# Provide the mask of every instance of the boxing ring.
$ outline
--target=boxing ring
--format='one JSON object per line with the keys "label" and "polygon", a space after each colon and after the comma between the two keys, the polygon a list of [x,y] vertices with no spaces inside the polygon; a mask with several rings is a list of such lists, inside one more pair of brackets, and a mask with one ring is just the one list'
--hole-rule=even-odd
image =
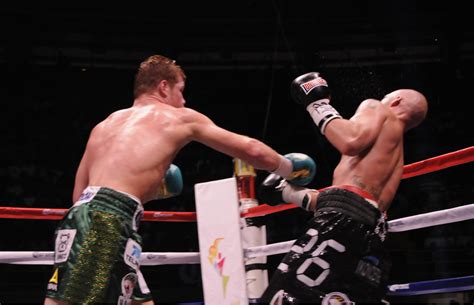
{"label": "boxing ring", "polygon": [[[263,271],[267,256],[287,253],[291,248],[295,240],[266,244],[264,227],[258,227],[245,220],[250,220],[292,209],[298,208],[293,204],[283,204],[276,206],[270,206],[253,202],[239,200],[240,205],[235,208],[240,219],[234,220],[243,235],[247,235],[247,241],[236,243],[244,251],[236,251],[241,258],[242,265],[239,272],[245,272],[248,284],[249,274],[253,272],[254,286],[244,287],[246,299],[237,304],[258,303],[258,297],[267,284],[267,274]],[[392,220],[388,221],[388,231],[393,234],[430,227],[465,221],[474,220],[474,203],[465,203],[455,207]],[[474,274],[466,276],[404,283],[392,283],[387,288],[387,297],[401,298],[411,296],[474,291]],[[474,161],[474,145],[467,148],[438,156],[404,166],[402,180],[442,170],[451,167],[469,163]],[[141,266],[150,266],[180,264],[201,264],[202,269],[206,261],[211,259],[211,252],[203,251],[200,245],[201,252],[142,252],[140,258]],[[0,207],[0,218],[10,219],[61,220],[68,209],[4,207]],[[0,264],[33,265],[52,265],[54,260],[54,251],[1,251],[0,256]],[[200,217],[206,213],[198,201],[210,201],[209,197],[204,196],[200,198],[196,197],[196,212],[176,212],[144,211],[143,221],[168,222],[198,222],[198,226],[204,220]],[[202,244],[204,233],[199,232],[199,243]],[[236,181],[234,176],[225,182]],[[207,286],[203,285],[203,289],[214,289]],[[195,188],[196,192],[200,192],[198,184]],[[222,200],[218,195],[213,200]],[[206,304],[217,304],[206,300]],[[215,187],[210,184],[201,187]],[[211,247],[207,247],[203,249],[217,249]],[[242,200],[240,192],[237,197]],[[215,239],[213,246],[217,245]]]}

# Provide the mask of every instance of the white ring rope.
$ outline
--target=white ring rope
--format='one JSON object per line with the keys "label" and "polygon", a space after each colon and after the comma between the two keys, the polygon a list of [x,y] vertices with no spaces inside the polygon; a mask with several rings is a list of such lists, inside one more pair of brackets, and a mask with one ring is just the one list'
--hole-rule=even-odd
{"label": "white ring rope", "polygon": [[[407,217],[394,220],[388,222],[388,232],[402,232],[416,229],[462,221],[472,219],[474,219],[474,204],[468,204],[468,205],[422,214]],[[261,256],[265,256],[279,254],[288,252],[293,244],[297,240],[293,240],[289,241],[274,244],[262,246],[252,247],[244,250],[245,257],[249,258]]]}
{"label": "white ring rope", "polygon": [[[399,232],[412,230],[422,228],[474,219],[474,204],[470,204],[462,206],[398,219],[388,222],[388,232]],[[140,263],[143,266],[175,264],[196,264],[200,263],[200,252],[145,252],[141,254]],[[34,265],[52,265],[54,261],[54,251],[0,251],[0,263]],[[245,259],[287,253],[296,240],[282,242],[261,246],[251,247],[244,249],[244,255]]]}
{"label": "white ring rope", "polygon": [[[144,266],[174,264],[200,264],[200,252],[142,252],[140,259],[140,265]],[[54,261],[54,251],[0,251],[0,263],[16,264],[23,265],[53,265]]]}
{"label": "white ring rope", "polygon": [[287,253],[290,249],[293,244],[296,240],[290,240],[292,241],[288,241],[270,244],[268,245],[251,247],[244,249],[244,257],[247,258],[254,258],[263,256],[267,256],[284,253]]}
{"label": "white ring rope", "polygon": [[453,208],[416,215],[398,219],[388,222],[388,232],[399,232],[412,230],[422,228],[439,225],[467,220],[474,218],[474,204],[469,204],[467,205],[461,206]]}
{"label": "white ring rope", "polygon": [[172,252],[143,252],[140,258],[140,265],[145,266],[155,265],[176,264],[200,264],[200,252],[188,252],[184,253]]}

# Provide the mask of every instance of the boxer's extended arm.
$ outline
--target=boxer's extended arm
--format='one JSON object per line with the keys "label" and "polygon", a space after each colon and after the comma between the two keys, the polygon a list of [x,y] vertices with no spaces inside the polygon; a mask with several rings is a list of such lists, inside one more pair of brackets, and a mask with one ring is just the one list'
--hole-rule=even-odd
{"label": "boxer's extended arm", "polygon": [[[192,140],[200,142],[216,150],[233,157],[238,158],[252,165],[257,169],[261,169],[275,173],[297,184],[306,185],[314,178],[315,165],[313,160],[304,154],[290,154],[283,156],[267,145],[256,139],[229,131],[216,125],[207,117],[197,112],[187,109],[188,116],[185,120],[190,123],[192,134]],[[311,174],[304,177],[300,175],[304,169],[309,169],[304,173]],[[312,165],[314,169],[311,170]]]}
{"label": "boxer's extended arm", "polygon": [[276,169],[280,166],[281,156],[274,150],[265,144],[258,140],[250,137],[231,132],[216,125],[209,118],[199,116],[199,119],[193,123],[193,140],[197,141],[216,150],[225,154],[242,160],[252,165],[257,169],[272,171]]}

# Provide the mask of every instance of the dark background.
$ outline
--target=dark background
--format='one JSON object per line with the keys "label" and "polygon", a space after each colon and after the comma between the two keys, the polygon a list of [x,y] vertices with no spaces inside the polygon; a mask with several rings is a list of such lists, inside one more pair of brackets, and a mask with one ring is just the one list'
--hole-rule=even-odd
{"label": "dark background", "polygon": [[[296,76],[311,71],[322,72],[332,91],[332,105],[348,119],[365,98],[379,98],[397,88],[415,88],[427,96],[430,108],[426,121],[406,135],[405,160],[407,164],[469,147],[473,145],[472,102],[471,92],[474,79],[474,30],[471,11],[458,2],[384,1],[344,1],[325,3],[318,1],[268,1],[245,0],[230,2],[191,2],[117,5],[99,8],[33,7],[0,7],[0,97],[1,101],[0,190],[1,206],[69,208],[75,172],[91,128],[113,111],[131,106],[134,75],[140,62],[150,55],[161,54],[177,60],[188,76],[185,94],[188,107],[201,111],[222,127],[260,139],[281,153],[302,152],[312,156],[317,164],[317,174],[310,187],[321,188],[330,184],[331,175],[340,155],[314,127],[308,113],[289,99],[289,85]],[[399,283],[470,275],[474,272],[473,221],[457,223],[390,235],[388,243],[394,262],[391,278],[393,283]],[[473,164],[466,164],[402,181],[389,214],[389,220],[472,203]],[[147,203],[145,210],[176,211],[195,211],[193,186],[197,183],[232,177],[232,158],[197,143],[191,143],[180,152],[174,162],[181,168],[185,184],[184,192],[176,198]],[[182,302],[202,299],[199,265],[142,267],[156,302]],[[0,302],[42,303],[44,290],[50,275],[50,266],[0,265]],[[57,221],[16,220],[0,219],[0,251],[51,251],[53,247],[52,235]],[[145,252],[176,252],[199,251],[195,223],[148,223],[142,225]],[[295,239],[302,229],[302,223],[310,216],[299,210],[292,210],[267,217],[268,243]],[[270,270],[274,270],[281,255],[268,257]],[[258,172],[257,183],[266,175]]]}

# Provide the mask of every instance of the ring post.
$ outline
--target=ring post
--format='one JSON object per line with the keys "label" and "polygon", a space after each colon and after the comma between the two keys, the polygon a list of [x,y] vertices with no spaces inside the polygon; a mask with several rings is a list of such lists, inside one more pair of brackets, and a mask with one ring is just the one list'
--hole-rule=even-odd
{"label": "ring post", "polygon": [[[241,213],[245,213],[251,208],[258,206],[258,201],[255,194],[255,181],[256,173],[254,167],[235,157],[234,161],[234,175],[237,181],[238,193]],[[245,263],[247,286],[247,290],[249,299],[260,299],[265,289],[268,285],[267,259],[265,255],[260,257],[246,258]],[[258,246],[263,246],[267,244],[266,235],[266,226],[264,221],[264,217],[250,217],[246,218],[242,218],[242,234],[243,246],[245,249]]]}

